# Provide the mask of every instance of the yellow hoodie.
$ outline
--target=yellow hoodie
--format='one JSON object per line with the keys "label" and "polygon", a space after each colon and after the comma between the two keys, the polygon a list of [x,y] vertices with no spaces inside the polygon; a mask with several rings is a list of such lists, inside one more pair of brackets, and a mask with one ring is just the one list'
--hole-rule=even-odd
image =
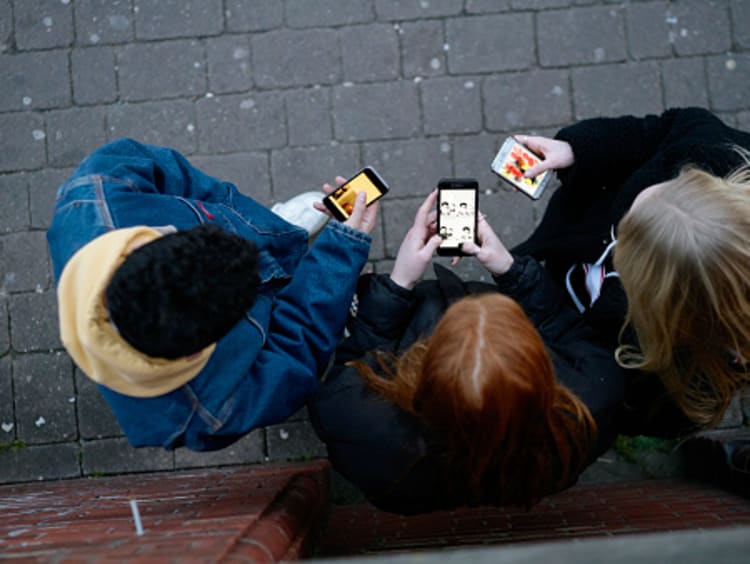
{"label": "yellow hoodie", "polygon": [[61,275],[57,291],[61,340],[64,346],[80,369],[92,380],[125,395],[139,397],[153,397],[173,391],[196,376],[206,364],[216,346],[212,344],[194,355],[174,360],[149,357],[135,349],[124,340],[110,321],[105,302],[105,291],[113,274],[130,252],[141,245],[157,239],[163,234],[150,227],[139,226],[111,231],[94,239],[76,252],[66,265]]}

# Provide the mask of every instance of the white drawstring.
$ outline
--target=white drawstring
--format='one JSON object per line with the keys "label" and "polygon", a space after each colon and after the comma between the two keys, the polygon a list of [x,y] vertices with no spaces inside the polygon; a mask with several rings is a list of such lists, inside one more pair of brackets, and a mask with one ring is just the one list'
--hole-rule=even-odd
{"label": "white drawstring", "polygon": [[[589,307],[593,305],[600,296],[602,287],[605,279],[612,277],[619,277],[618,273],[614,271],[606,273],[603,264],[611,251],[617,242],[614,236],[614,225],[611,229],[612,240],[607,246],[602,254],[594,264],[582,264],[585,274],[585,287],[591,297]],[[567,289],[579,313],[583,313],[586,308],[578,298],[574,290],[570,279],[572,273],[579,264],[574,264],[567,270],[565,281]]]}

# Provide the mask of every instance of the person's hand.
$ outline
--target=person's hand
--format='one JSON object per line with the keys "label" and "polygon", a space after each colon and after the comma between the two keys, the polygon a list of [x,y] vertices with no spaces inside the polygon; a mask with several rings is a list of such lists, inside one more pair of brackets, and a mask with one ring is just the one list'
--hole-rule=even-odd
{"label": "person's hand", "polygon": [[483,214],[479,214],[477,232],[480,243],[479,246],[473,242],[467,242],[463,244],[462,251],[468,254],[475,256],[491,275],[501,275],[507,272],[513,263],[514,259],[512,255],[495,233],[486,220]]}
{"label": "person's hand", "polygon": [[413,288],[423,275],[442,239],[436,234],[434,225],[436,214],[431,211],[437,197],[437,190],[433,190],[420,207],[415,217],[414,223],[405,236],[398,251],[397,257],[390,276],[391,280],[400,286],[407,289]]}
{"label": "person's hand", "polygon": [[[355,201],[354,208],[348,219],[342,223],[348,226],[365,233],[370,234],[374,228],[376,224],[379,207],[379,201],[374,202],[368,206],[366,204],[366,194],[360,192]],[[333,192],[347,180],[341,176],[335,176],[336,186],[327,183],[323,184],[323,190],[327,195]],[[321,202],[313,202],[313,207],[317,210],[333,218],[332,212]]]}
{"label": "person's hand", "polygon": [[353,211],[347,220],[342,223],[354,229],[370,234],[376,225],[377,215],[379,207],[379,201],[374,202],[368,206],[366,202],[368,195],[364,192],[359,192],[356,197]]}
{"label": "person's hand", "polygon": [[574,164],[574,154],[571,146],[568,142],[548,138],[540,136],[534,136],[518,135],[514,137],[521,143],[537,154],[543,156],[544,160],[540,163],[526,170],[524,176],[528,178],[533,178],[546,170],[555,169],[564,169]]}

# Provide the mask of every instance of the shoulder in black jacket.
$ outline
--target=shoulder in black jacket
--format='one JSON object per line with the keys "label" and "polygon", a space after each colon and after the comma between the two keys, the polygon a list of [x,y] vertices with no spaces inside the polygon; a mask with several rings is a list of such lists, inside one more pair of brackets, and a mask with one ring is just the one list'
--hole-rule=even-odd
{"label": "shoulder in black jacket", "polygon": [[366,278],[366,287],[359,292],[359,310],[350,327],[350,335],[339,347],[334,364],[322,383],[319,393],[308,404],[312,422],[320,438],[327,444],[329,457],[335,469],[360,488],[372,503],[385,510],[405,514],[424,512],[461,506],[468,502],[459,493],[450,498],[440,480],[441,451],[430,433],[417,419],[381,397],[365,385],[356,370],[345,363],[375,350],[399,353],[417,340],[430,335],[449,303],[469,293],[501,291],[518,301],[539,331],[550,353],[558,380],[574,392],[588,407],[596,421],[599,432],[598,442],[590,447],[590,462],[606,449],[614,439],[613,422],[624,390],[624,375],[613,359],[612,351],[599,342],[595,334],[567,304],[561,291],[535,259],[519,256],[509,272],[496,279],[497,285],[461,282],[456,276],[437,266],[438,280],[422,282],[413,291],[403,290],[383,274]]}

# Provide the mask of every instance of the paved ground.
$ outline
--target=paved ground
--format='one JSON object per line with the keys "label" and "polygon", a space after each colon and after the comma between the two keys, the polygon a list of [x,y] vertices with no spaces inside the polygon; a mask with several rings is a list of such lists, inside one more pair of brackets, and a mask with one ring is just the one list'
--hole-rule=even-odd
{"label": "paved ground", "polygon": [[[591,116],[657,113],[671,106],[698,105],[712,109],[729,123],[750,130],[750,0],[605,1],[569,0],[0,0],[0,482],[10,482],[323,456],[303,412],[283,424],[256,431],[232,447],[213,455],[130,448],[93,386],[75,368],[61,348],[57,333],[55,297],[44,235],[51,216],[56,188],[82,157],[102,143],[125,135],[183,150],[194,163],[269,205],[367,164],[375,166],[394,188],[384,203],[371,258],[374,269],[387,269],[419,202],[440,176],[475,176],[482,186],[481,206],[509,246],[524,239],[546,205],[500,189],[488,168],[494,152],[508,132],[554,133],[561,126]],[[742,404],[734,405],[729,425],[743,424]],[[463,275],[478,276],[482,273],[466,263]]]}

